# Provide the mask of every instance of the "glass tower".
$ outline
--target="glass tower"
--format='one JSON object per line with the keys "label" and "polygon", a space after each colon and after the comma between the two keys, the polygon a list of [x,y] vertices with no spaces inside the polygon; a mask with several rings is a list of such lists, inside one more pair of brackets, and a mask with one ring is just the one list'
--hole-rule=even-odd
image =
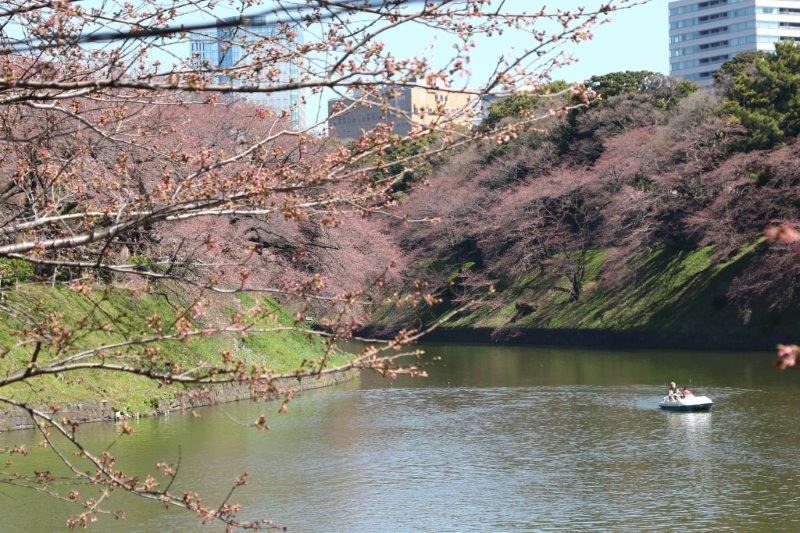
{"label": "glass tower", "polygon": [[[199,66],[207,65],[211,68],[232,68],[249,65],[270,51],[263,48],[251,48],[252,44],[265,38],[273,38],[269,45],[293,57],[286,60],[268,61],[268,68],[273,71],[270,76],[275,78],[269,82],[250,79],[243,80],[235,79],[225,75],[217,75],[215,81],[220,84],[245,85],[261,83],[266,87],[299,79],[299,68],[297,59],[289,47],[294,47],[303,42],[301,27],[292,27],[297,36],[291,40],[279,34],[281,29],[278,23],[267,21],[264,16],[245,17],[243,22],[235,26],[213,28],[192,35],[190,45],[193,61]],[[303,128],[305,119],[300,89],[295,89],[271,93],[231,93],[229,97],[241,98],[272,109],[278,112],[285,111],[290,117],[293,128]]]}

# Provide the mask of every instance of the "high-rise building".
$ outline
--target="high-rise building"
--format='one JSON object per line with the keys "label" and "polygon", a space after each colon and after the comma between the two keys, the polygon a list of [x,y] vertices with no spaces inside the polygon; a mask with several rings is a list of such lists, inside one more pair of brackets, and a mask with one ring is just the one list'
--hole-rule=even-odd
{"label": "high-rise building", "polygon": [[739,53],[747,51],[773,51],[775,42],[786,41],[800,41],[800,0],[677,0],[669,3],[670,43],[670,73],[677,77],[703,84],[710,84],[713,80],[713,75],[721,65]]}
{"label": "high-rise building", "polygon": [[[258,53],[250,53],[250,45],[255,41],[265,38],[272,38],[291,55],[291,48],[303,42],[301,27],[293,28],[297,35],[291,41],[280,34],[281,28],[277,23],[269,21],[263,16],[245,17],[243,23],[235,26],[219,27],[195,33],[190,37],[190,47],[193,61],[199,66],[207,65],[211,68],[233,68],[250,64]],[[244,99],[279,112],[285,112],[289,115],[293,127],[298,128],[304,126],[305,116],[301,90],[296,89],[271,93],[233,93],[227,96]],[[263,81],[265,87],[297,80],[299,75],[299,64],[293,55],[291,60],[270,62],[269,67],[271,78],[269,82]],[[254,80],[241,81],[219,73],[215,81],[221,84],[251,84]]]}

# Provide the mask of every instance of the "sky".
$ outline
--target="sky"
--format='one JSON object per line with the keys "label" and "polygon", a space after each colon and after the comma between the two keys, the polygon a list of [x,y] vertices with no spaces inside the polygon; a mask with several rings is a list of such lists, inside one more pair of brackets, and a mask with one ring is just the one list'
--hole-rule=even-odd
{"label": "sky", "polygon": [[[552,78],[575,82],[582,81],[594,75],[627,70],[648,70],[667,74],[669,67],[668,14],[668,0],[651,0],[647,3],[614,13],[611,22],[596,27],[592,41],[572,45],[567,49],[578,61],[555,72]],[[430,34],[414,26],[406,26],[402,29],[384,36],[389,49],[401,57],[423,55],[433,60],[446,61],[452,57],[452,51],[448,44],[431,38]],[[471,70],[475,79],[466,84],[478,87],[486,79],[480,76],[492,72],[500,55],[515,47],[524,48],[529,37],[508,32],[502,36],[479,42],[472,55]],[[545,5],[549,8],[572,9],[581,5],[591,8],[605,2],[601,0],[552,0],[548,1],[530,0],[506,0],[509,9],[534,11]],[[333,93],[325,93],[322,98],[309,101],[306,114],[309,120],[324,118],[327,112],[327,100]]]}
{"label": "sky", "polygon": [[[593,40],[575,47],[572,53],[579,59],[578,63],[564,68],[558,75],[569,82],[581,81],[596,74],[627,70],[647,70],[667,74],[669,69],[668,0],[652,0],[650,3],[613,14],[611,23],[598,27]],[[566,1],[557,3],[578,5],[578,2]]]}
{"label": "sky", "polygon": [[[571,46],[568,50],[579,61],[555,72],[552,78],[575,82],[582,81],[596,74],[625,70],[648,70],[667,73],[669,63],[668,40],[668,0],[650,0],[646,4],[612,14],[612,22],[596,27],[594,40]],[[383,35],[390,50],[398,57],[425,56],[434,64],[446,62],[453,57],[452,43],[432,36],[429,30],[417,26],[403,25],[400,29]],[[463,80],[465,85],[479,88],[496,66],[498,57],[503,54],[513,54],[512,49],[530,47],[530,36],[509,31],[500,36],[478,42],[471,63],[472,78]],[[502,0],[508,11],[535,11],[545,6],[551,11],[557,9],[568,10],[583,5],[591,9],[609,0]],[[335,96],[331,91],[309,101],[306,110],[306,116],[312,120],[326,118],[328,98]],[[241,6],[241,0],[221,0],[216,11],[221,16],[236,14],[230,6]],[[169,48],[176,57],[189,57],[189,42],[182,41]],[[103,0],[80,0],[84,7],[101,6]],[[262,7],[246,10],[252,12],[270,5],[270,0],[264,0]],[[169,57],[159,58],[165,65],[171,62]],[[179,20],[183,22],[197,21],[194,16],[191,20]]]}
{"label": "sky", "polygon": [[[622,70],[649,70],[667,74],[669,63],[668,20],[668,0],[650,0],[648,3],[612,14],[612,22],[595,27],[594,40],[571,46],[570,53],[578,59],[578,63],[563,68],[554,76],[573,82],[582,81],[593,75]],[[478,77],[481,70],[494,68],[499,54],[507,53],[510,48],[530,46],[528,35],[507,32],[502,36],[479,42],[473,54],[473,70]],[[557,8],[567,10],[582,6],[592,9],[608,0],[505,0],[508,11],[535,11],[545,5],[550,12]],[[417,51],[430,44],[430,36],[415,26],[406,26],[386,39],[391,49],[401,56],[413,55],[414,48],[408,43],[417,43]],[[438,42],[425,51],[428,57],[448,59],[452,56],[450,49]]]}

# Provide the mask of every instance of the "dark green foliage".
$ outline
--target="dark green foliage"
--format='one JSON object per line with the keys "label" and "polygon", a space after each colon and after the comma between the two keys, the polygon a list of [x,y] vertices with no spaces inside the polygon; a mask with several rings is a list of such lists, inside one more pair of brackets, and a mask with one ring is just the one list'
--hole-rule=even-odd
{"label": "dark green foliage", "polygon": [[726,93],[726,101],[723,108],[737,119],[748,131],[747,139],[737,148],[752,149],[769,148],[788,138],[800,134],[800,47],[790,42],[776,43],[776,53],[763,55],[755,54],[736,63],[728,66],[726,70],[731,73],[731,83]]}
{"label": "dark green foliage", "polygon": [[734,58],[724,63],[714,75],[714,80],[716,84],[724,89],[729,89],[733,79],[742,74],[755,74],[755,63],[760,60],[767,58],[769,54],[763,51],[749,51],[737,54]]}
{"label": "dark green foliage", "polygon": [[626,93],[640,92],[643,88],[645,80],[654,75],[652,71],[622,71],[599,75],[592,76],[586,83],[587,88],[593,90],[604,99]]}
{"label": "dark green foliage", "polygon": [[434,148],[435,141],[432,135],[427,135],[418,139],[405,141],[390,147],[375,161],[376,166],[389,165],[374,171],[373,176],[376,181],[389,179],[396,181],[392,189],[396,192],[405,190],[410,182],[423,178],[431,173],[436,163],[436,158],[429,157],[424,155]]}
{"label": "dark green foliage", "polygon": [[507,118],[518,119],[523,118],[538,107],[543,104],[543,95],[559,93],[568,89],[571,85],[566,82],[558,80],[548,84],[538,92],[534,93],[529,92],[523,93],[516,93],[500,99],[491,104],[488,114],[482,123],[482,127],[487,129],[495,126],[503,120]]}
{"label": "dark green foliage", "polygon": [[507,155],[513,143],[503,143],[501,144],[491,144],[488,148],[483,155],[483,162],[488,164]]}
{"label": "dark green foliage", "polygon": [[758,186],[766,186],[773,177],[771,168],[761,168],[763,169],[754,170],[749,172],[748,175]]}
{"label": "dark green foliage", "polygon": [[518,93],[501,99],[491,104],[489,112],[483,121],[482,125],[487,128],[497,125],[500,121],[508,117],[515,118],[521,117],[524,113],[529,111],[536,107],[540,102],[540,96],[532,93]]}
{"label": "dark green foliage", "polygon": [[599,94],[604,101],[620,95],[640,93],[649,95],[657,108],[664,110],[670,109],[682,99],[698,89],[697,85],[691,82],[674,80],[661,74],[648,71],[624,71],[594,76],[586,82],[587,87]]}
{"label": "dark green foliage", "polygon": [[635,173],[630,181],[630,185],[636,189],[645,192],[653,192],[657,189],[656,184],[652,177],[639,173]]}

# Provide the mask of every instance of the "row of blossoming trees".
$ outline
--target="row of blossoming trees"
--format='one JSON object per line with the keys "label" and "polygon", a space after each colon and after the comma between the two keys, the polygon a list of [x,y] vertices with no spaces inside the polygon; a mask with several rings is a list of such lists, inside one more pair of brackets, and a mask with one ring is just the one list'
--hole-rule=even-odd
{"label": "row of blossoming trees", "polygon": [[[468,125],[483,94],[512,87],[536,90],[553,68],[568,61],[565,45],[590,39],[593,26],[606,22],[611,11],[636,4],[629,0],[608,1],[572,11],[484,0],[380,1],[299,0],[295,2],[140,0],[133,2],[83,2],[79,0],[9,0],[0,7],[0,143],[0,259],[5,280],[16,276],[30,284],[66,286],[92,310],[72,323],[47,305],[48,291],[33,291],[23,305],[9,295],[16,289],[4,282],[3,324],[14,326],[3,338],[0,404],[29,412],[47,444],[66,466],[69,483],[87,485],[90,495],[51,489],[52,476],[6,471],[3,481],[42,490],[79,508],[69,525],[86,525],[106,510],[112,492],[121,491],[195,512],[205,521],[257,528],[273,526],[269,521],[242,522],[232,501],[206,503],[193,492],[170,492],[176,470],[165,463],[144,480],[120,470],[112,451],[84,447],[76,423],[58,415],[58,406],[48,405],[43,378],[92,372],[132,374],[167,385],[247,382],[256,390],[274,393],[277,374],[269,368],[247,367],[230,352],[188,369],[176,364],[162,343],[216,334],[241,334],[290,328],[305,330],[302,322],[270,327],[252,318],[264,314],[262,307],[206,317],[203,312],[214,298],[245,292],[276,297],[303,313],[308,306],[327,310],[321,327],[307,332],[333,340],[348,335],[366,284],[380,284],[382,272],[374,271],[343,293],[330,290],[337,282],[296,268],[298,253],[274,253],[266,267],[262,249],[301,250],[313,229],[350,226],[368,233],[374,217],[392,216],[390,192],[403,173],[431,156],[483,138],[499,143],[542,117],[529,115],[512,124],[478,130]],[[349,144],[333,143],[319,135],[321,122],[293,128],[282,112],[234,101],[241,95],[303,90],[311,100],[337,94],[349,97],[335,115],[361,105],[389,106],[386,93],[410,85],[471,94],[471,106],[437,111],[436,119],[404,136],[394,134],[390,124],[380,124]],[[240,27],[251,14],[275,23],[276,33],[234,42],[245,59],[234,64],[203,62],[189,56],[187,38],[201,31]],[[143,331],[133,331],[96,311],[119,290],[170,291],[173,318],[150,316]],[[401,356],[421,332],[407,330],[386,345],[365,349],[345,367],[371,369],[388,375],[421,373]],[[385,45],[384,39],[401,31],[416,32],[452,45],[450,57],[413,56]],[[504,32],[512,32],[518,41],[517,51],[504,50],[492,72],[470,72],[470,54]],[[432,134],[437,140],[405,160],[386,162],[382,156],[398,144]],[[220,228],[245,220],[252,238],[239,242],[224,239]],[[325,355],[293,374],[312,375],[333,371]],[[298,73],[287,79],[279,66],[296,63]],[[272,228],[294,228],[269,241]],[[572,90],[587,103],[593,95],[579,88]]]}

